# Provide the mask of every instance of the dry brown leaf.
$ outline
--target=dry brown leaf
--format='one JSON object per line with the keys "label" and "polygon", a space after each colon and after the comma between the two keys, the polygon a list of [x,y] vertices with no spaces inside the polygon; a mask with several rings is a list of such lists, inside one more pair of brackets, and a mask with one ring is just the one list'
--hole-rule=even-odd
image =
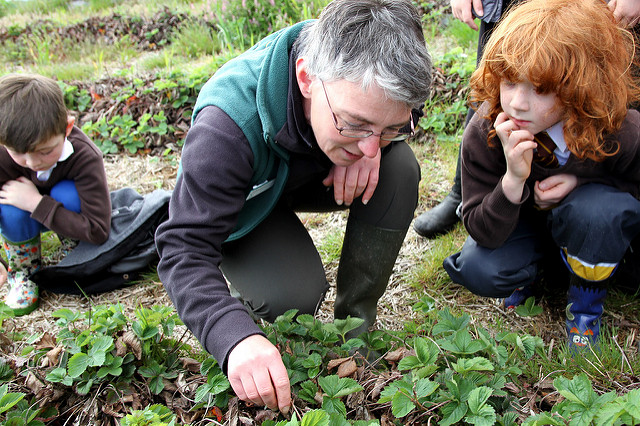
{"label": "dry brown leaf", "polygon": [[38,397],[40,397],[43,390],[45,386],[36,376],[29,372],[25,380],[25,385],[32,393]]}
{"label": "dry brown leaf", "polygon": [[328,370],[331,370],[339,366],[343,363],[349,360],[350,360],[354,359],[352,357],[348,357],[346,358],[339,358],[331,360],[329,362],[327,366]]}
{"label": "dry brown leaf", "polygon": [[183,368],[193,373],[198,373],[200,372],[201,364],[200,362],[192,358],[187,357],[183,357],[179,359],[182,363]]}
{"label": "dry brown leaf", "polygon": [[60,346],[59,346],[52,349],[46,353],[46,358],[48,361],[48,365],[50,366],[54,366],[58,365],[60,355],[63,350],[64,349]]}
{"label": "dry brown leaf", "polygon": [[384,356],[385,361],[397,363],[398,362],[409,354],[410,351],[406,348],[402,347],[400,347],[388,353]]}
{"label": "dry brown leaf", "polygon": [[101,407],[102,412],[110,416],[118,418],[121,418],[125,416],[125,413],[119,412],[114,409],[112,405],[108,404],[106,404]]}
{"label": "dry brown leaf", "polygon": [[119,336],[115,342],[116,356],[120,357],[124,357],[126,355],[127,351],[127,347],[123,340],[122,336]]}
{"label": "dry brown leaf", "polygon": [[123,334],[122,339],[129,349],[130,348],[137,360],[141,360],[142,356],[142,351],[141,344],[137,336],[132,331],[128,331]]}
{"label": "dry brown leaf", "polygon": [[356,363],[353,359],[350,359],[340,364],[337,370],[337,375],[341,378],[348,377],[353,375],[357,372],[358,368],[357,364]]}
{"label": "dry brown leaf", "polygon": [[35,343],[34,347],[39,350],[44,349],[50,348],[54,348],[56,345],[56,341],[55,337],[51,334],[47,332],[46,331],[37,343]]}

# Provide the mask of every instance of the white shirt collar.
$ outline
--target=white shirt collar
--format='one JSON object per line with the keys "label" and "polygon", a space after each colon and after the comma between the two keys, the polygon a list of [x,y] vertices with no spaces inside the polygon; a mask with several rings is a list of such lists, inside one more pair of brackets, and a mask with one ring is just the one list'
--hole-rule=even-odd
{"label": "white shirt collar", "polygon": [[57,165],[57,163],[64,161],[70,157],[74,152],[73,146],[69,140],[65,138],[61,154],[57,162],[49,169],[45,171],[37,171],[37,179],[44,182],[48,180],[53,170]]}
{"label": "white shirt collar", "polygon": [[555,124],[546,130],[546,131],[552,139],[560,151],[565,152],[568,150],[567,146],[565,141],[563,132],[564,122],[561,121]]}
{"label": "white shirt collar", "polygon": [[568,148],[565,141],[563,132],[564,122],[560,121],[547,129],[546,131],[556,145],[555,153],[560,165],[564,165],[568,159],[571,153]]}

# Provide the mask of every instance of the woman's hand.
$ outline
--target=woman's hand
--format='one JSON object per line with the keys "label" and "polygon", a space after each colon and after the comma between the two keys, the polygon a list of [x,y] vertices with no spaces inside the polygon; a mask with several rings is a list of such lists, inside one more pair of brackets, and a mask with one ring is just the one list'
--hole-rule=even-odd
{"label": "woman's hand", "polygon": [[354,199],[362,195],[362,203],[366,205],[373,195],[379,180],[379,173],[381,157],[381,152],[379,149],[377,154],[374,158],[363,157],[348,167],[334,165],[331,170],[328,176],[323,180],[323,184],[327,187],[333,185],[334,189],[334,199],[338,205],[344,204],[349,207]]}

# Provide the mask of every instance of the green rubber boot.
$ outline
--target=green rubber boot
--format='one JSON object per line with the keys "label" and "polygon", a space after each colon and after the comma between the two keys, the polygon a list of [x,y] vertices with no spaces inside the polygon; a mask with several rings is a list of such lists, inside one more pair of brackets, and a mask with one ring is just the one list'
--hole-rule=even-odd
{"label": "green rubber boot", "polygon": [[41,264],[41,247],[40,234],[32,239],[24,242],[17,243],[11,242],[3,237],[3,246],[6,252],[8,261],[8,273],[7,280],[9,288],[5,301],[8,307],[11,308],[16,316],[26,315],[36,309],[39,304],[39,293],[38,286],[29,279],[30,275],[38,270]]}
{"label": "green rubber boot", "polygon": [[347,225],[342,250],[337,277],[337,293],[334,308],[335,318],[343,319],[348,316],[361,318],[365,321],[361,326],[347,334],[348,338],[356,337],[367,330],[375,322],[377,314],[377,302],[385,291],[400,249],[403,243],[407,230],[393,230],[381,228],[350,218]]}

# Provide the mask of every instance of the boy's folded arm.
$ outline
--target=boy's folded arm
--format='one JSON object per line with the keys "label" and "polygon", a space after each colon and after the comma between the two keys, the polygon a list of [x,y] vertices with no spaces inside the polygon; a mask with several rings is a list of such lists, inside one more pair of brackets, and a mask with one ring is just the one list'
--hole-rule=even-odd
{"label": "boy's folded arm", "polygon": [[31,217],[41,223],[49,229],[63,236],[82,241],[86,241],[95,244],[100,244],[106,241],[108,237],[110,229],[110,202],[108,202],[107,209],[94,208],[95,211],[104,210],[98,214],[91,214],[86,207],[84,212],[78,213],[68,210],[59,202],[48,196],[45,195],[32,214]]}
{"label": "boy's folded arm", "polygon": [[517,225],[519,220],[521,205],[529,196],[529,189],[525,185],[523,197],[520,203],[512,203],[505,195],[499,183],[495,190],[467,203],[463,207],[463,222],[469,234],[479,245],[489,248],[496,248],[501,246],[511,234]]}

